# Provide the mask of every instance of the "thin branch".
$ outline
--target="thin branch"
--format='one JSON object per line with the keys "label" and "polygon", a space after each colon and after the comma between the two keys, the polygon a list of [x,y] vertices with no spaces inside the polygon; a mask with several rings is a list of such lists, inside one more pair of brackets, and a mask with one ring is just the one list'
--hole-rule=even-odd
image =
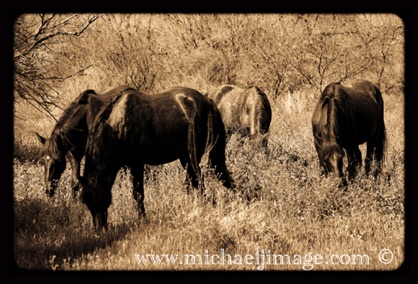
{"label": "thin branch", "polygon": [[38,40],[25,52],[20,56],[24,56],[28,54],[39,46],[43,43],[56,37],[61,36],[79,36],[95,21],[100,17],[98,15],[94,15],[93,17],[89,19],[87,23],[78,31],[72,32],[68,32],[58,31],[49,35],[43,37]]}

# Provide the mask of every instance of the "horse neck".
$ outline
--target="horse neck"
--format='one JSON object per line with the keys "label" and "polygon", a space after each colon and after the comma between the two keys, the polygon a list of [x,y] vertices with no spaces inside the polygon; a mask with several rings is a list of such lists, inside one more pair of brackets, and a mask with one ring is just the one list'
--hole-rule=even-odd
{"label": "horse neck", "polygon": [[60,140],[62,144],[59,150],[63,151],[65,155],[65,153],[74,148],[84,151],[84,147],[87,137],[87,131],[86,116],[85,109],[78,106],[76,109],[72,103],[60,119],[55,128],[51,137],[55,136],[54,142]]}
{"label": "horse neck", "polygon": [[80,123],[76,125],[67,125],[63,126],[60,130],[58,130],[56,136],[60,136],[61,142],[61,150],[66,153],[71,149],[75,149],[80,151],[84,151],[85,147],[85,143],[87,138],[87,131],[85,126],[81,125],[81,123]]}
{"label": "horse neck", "polygon": [[50,137],[44,145],[42,151],[43,155],[47,155],[52,157],[59,158],[61,159],[65,157],[66,154],[69,150],[71,148],[66,141],[66,138],[62,136],[62,134],[57,131],[54,131],[51,135]]}
{"label": "horse neck", "polygon": [[107,114],[103,114],[106,116],[101,118],[104,121],[98,121],[91,127],[90,131],[90,137],[86,145],[85,156],[86,154],[86,164],[88,159],[93,164],[92,168],[99,173],[108,171],[112,168],[117,167],[117,158],[116,160],[118,150],[120,149],[117,137],[115,135],[111,126],[105,122],[107,118]]}
{"label": "horse neck", "polygon": [[96,155],[92,155],[91,153],[87,153],[85,157],[84,176],[88,178],[86,182],[89,182],[89,187],[94,188],[101,188],[99,190],[110,191],[116,178],[118,172],[121,167],[116,162],[112,161],[111,162],[102,160],[101,157],[96,157]]}

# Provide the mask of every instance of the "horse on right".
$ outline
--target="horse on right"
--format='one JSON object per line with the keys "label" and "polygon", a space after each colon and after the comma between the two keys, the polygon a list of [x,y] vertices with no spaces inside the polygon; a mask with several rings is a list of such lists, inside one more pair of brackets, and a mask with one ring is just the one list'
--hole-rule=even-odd
{"label": "horse on right", "polygon": [[232,85],[222,85],[204,94],[209,98],[214,101],[221,114],[222,119],[226,129],[228,139],[233,133],[237,133],[243,138],[247,137],[256,138],[261,141],[261,145],[267,152],[268,137],[269,129],[272,117],[272,110],[267,96],[259,87],[255,86],[246,88],[242,88]]}
{"label": "horse on right", "polygon": [[[312,117],[312,126],[315,146],[318,156],[321,170],[321,174],[327,176],[331,173],[336,172],[341,179],[340,187],[348,185],[346,176],[343,169],[343,159],[346,153],[348,164],[347,169],[348,175],[348,179],[351,183],[356,176],[358,168],[362,165],[362,156],[359,145],[367,142],[367,147],[365,161],[365,170],[366,174],[372,173],[376,179],[380,173],[381,175],[386,145],[386,132],[384,118],[384,104],[381,92],[375,84],[365,80],[356,80],[343,85],[338,82],[330,83],[324,90],[317,104]],[[374,161],[376,162],[374,167],[372,167]]]}

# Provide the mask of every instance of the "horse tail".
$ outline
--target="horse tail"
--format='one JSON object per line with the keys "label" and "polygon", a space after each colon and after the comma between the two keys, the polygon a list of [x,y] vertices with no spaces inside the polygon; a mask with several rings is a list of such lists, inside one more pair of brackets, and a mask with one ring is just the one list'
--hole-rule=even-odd
{"label": "horse tail", "polygon": [[380,109],[380,114],[381,128],[376,138],[375,151],[375,158],[379,163],[379,167],[381,167],[384,161],[387,148],[387,137],[386,128],[384,120],[384,104],[381,92],[380,91],[376,86],[375,88],[376,96],[378,100],[378,102]]}
{"label": "horse tail", "polygon": [[376,148],[376,157],[378,161],[384,162],[386,150],[387,148],[387,142],[386,129],[384,123],[378,137]]}
{"label": "horse tail", "polygon": [[254,115],[251,119],[251,129],[250,130],[252,135],[257,134],[261,135],[262,139],[262,143],[263,147],[267,148],[267,137],[272,117],[272,112],[270,104],[267,95],[263,92],[257,87],[254,87],[255,91],[256,97],[255,96],[256,101],[254,105]]}
{"label": "horse tail", "polygon": [[213,111],[210,112],[208,119],[208,136],[207,143],[209,147],[209,163],[211,168],[214,168],[215,173],[222,182],[225,187],[232,189],[235,187],[234,182],[229,171],[228,170],[226,164],[225,150],[226,148],[226,132],[224,124],[220,113],[214,104],[213,107]]}
{"label": "horse tail", "polygon": [[257,104],[257,108],[256,110],[259,133],[264,134],[268,133],[272,117],[272,112],[270,104],[267,95],[261,91],[258,87],[255,87],[259,99]]}
{"label": "horse tail", "polygon": [[[202,179],[200,165],[199,166],[200,159],[200,155],[197,153],[199,152],[197,139],[199,139],[198,135],[200,133],[198,128],[199,124],[195,121],[197,116],[197,112],[193,111],[189,120],[188,131],[187,141],[189,157],[190,166],[191,166],[199,182],[198,181],[199,186]],[[196,183],[194,186],[197,185]]]}

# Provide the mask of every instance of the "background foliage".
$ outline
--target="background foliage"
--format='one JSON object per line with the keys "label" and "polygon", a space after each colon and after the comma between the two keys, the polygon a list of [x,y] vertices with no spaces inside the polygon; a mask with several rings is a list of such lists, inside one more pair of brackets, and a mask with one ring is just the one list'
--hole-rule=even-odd
{"label": "background foliage", "polygon": [[303,91],[307,95],[320,92],[328,83],[356,77],[369,79],[377,84],[383,92],[401,93],[404,86],[403,54],[404,42],[404,29],[401,19],[392,14],[360,14],[356,15],[322,14],[113,14],[92,15],[88,14],[60,14],[56,15],[31,14],[18,17],[15,26],[14,60],[15,64],[15,94],[18,102],[21,98],[48,114],[55,107],[65,107],[69,100],[87,88],[94,88],[100,91],[118,84],[128,83],[147,93],[154,93],[173,85],[181,84],[190,86],[203,91],[212,86],[226,83],[244,86],[259,85],[272,99],[282,94]]}

